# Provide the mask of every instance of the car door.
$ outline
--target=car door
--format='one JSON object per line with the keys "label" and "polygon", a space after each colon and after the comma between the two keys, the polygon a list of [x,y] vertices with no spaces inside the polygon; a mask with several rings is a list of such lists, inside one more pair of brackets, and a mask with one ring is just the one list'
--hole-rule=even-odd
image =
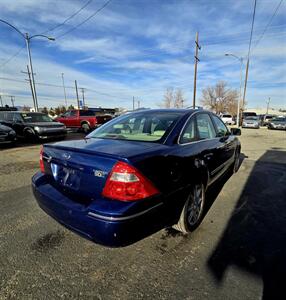
{"label": "car door", "polygon": [[208,173],[208,179],[212,180],[212,175],[218,166],[218,163],[216,159],[216,147],[217,149],[216,132],[213,123],[208,113],[196,113],[186,122],[180,135],[179,142],[180,147],[176,150],[177,154],[183,159],[181,169],[184,170],[184,182],[186,183],[185,179],[193,181],[198,180],[200,175],[201,171]]}
{"label": "car door", "polygon": [[229,165],[233,162],[235,153],[236,145],[233,137],[230,133],[228,129],[220,118],[215,115],[212,115],[212,120],[213,120],[216,131],[217,143],[217,160],[218,160],[221,167],[217,171],[222,171],[229,167]]}

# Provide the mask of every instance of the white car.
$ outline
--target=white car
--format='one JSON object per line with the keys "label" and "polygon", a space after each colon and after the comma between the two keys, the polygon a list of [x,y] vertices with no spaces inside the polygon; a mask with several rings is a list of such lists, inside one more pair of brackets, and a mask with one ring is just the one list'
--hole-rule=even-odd
{"label": "white car", "polygon": [[233,120],[233,119],[232,115],[228,114],[221,114],[220,117],[225,124],[230,125],[234,125],[235,123]]}

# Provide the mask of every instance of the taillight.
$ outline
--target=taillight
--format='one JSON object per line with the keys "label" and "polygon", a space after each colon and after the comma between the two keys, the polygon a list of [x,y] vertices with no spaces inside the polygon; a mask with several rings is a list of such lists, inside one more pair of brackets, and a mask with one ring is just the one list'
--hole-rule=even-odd
{"label": "taillight", "polygon": [[40,169],[42,173],[45,173],[45,169],[43,159],[43,147],[42,145],[40,152]]}
{"label": "taillight", "polygon": [[143,199],[154,195],[159,193],[159,192],[148,179],[143,176],[137,169],[130,165],[126,163],[122,162],[117,162],[114,166],[112,170],[107,179],[105,186],[103,190],[103,196],[109,198],[124,201],[133,201]]}

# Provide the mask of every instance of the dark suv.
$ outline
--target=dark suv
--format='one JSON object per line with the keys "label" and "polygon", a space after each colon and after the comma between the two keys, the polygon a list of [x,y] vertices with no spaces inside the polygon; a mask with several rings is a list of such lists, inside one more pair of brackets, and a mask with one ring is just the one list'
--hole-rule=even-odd
{"label": "dark suv", "polygon": [[5,125],[13,129],[16,133],[18,138],[33,139],[39,139],[58,138],[66,136],[66,128],[64,124],[58,122],[54,122],[50,117],[45,114],[36,112],[30,112],[8,111],[0,111],[0,122]]}

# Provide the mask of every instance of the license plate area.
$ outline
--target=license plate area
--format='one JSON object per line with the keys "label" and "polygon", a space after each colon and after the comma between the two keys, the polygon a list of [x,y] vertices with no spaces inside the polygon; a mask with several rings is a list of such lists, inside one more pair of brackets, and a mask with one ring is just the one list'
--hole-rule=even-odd
{"label": "license plate area", "polygon": [[80,186],[80,183],[81,175],[79,170],[74,169],[64,166],[59,165],[54,163],[51,163],[51,169],[53,176],[54,180],[60,185],[66,188],[74,190],[78,190]]}

